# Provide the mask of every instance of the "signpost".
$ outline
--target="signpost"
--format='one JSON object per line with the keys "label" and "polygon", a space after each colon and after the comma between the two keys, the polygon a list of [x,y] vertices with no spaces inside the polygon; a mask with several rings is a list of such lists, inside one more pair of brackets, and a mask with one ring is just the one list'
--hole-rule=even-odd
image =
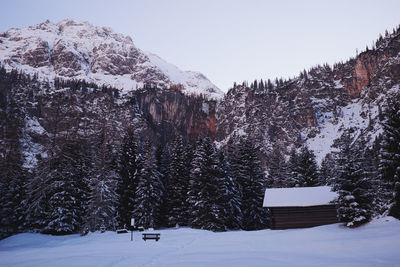
{"label": "signpost", "polygon": [[133,218],[131,218],[131,241],[133,241],[133,231],[135,224],[135,219]]}

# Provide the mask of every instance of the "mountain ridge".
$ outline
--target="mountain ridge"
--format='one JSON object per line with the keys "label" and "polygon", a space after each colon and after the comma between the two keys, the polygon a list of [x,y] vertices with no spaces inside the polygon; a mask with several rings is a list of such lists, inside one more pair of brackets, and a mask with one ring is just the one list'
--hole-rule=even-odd
{"label": "mountain ridge", "polygon": [[80,79],[117,88],[127,92],[144,86],[149,83],[162,88],[179,85],[183,91],[189,94],[202,94],[210,98],[219,99],[223,97],[223,93],[201,73],[190,71],[183,71],[153,54],[144,52],[136,47],[131,37],[114,32],[111,28],[94,26],[88,22],[80,22],[70,19],[66,19],[56,23],[48,21],[36,25],[23,28],[13,28],[6,31],[0,32],[0,60],[8,69],[16,68],[28,73],[38,72],[39,77],[51,78]]}
{"label": "mountain ridge", "polygon": [[274,146],[285,155],[289,155],[292,149],[300,146],[307,145],[315,152],[320,163],[327,154],[333,151],[334,141],[351,128],[355,129],[353,136],[356,140],[361,133],[365,134],[370,146],[381,133],[381,111],[385,108],[387,96],[399,89],[400,81],[400,27],[391,34],[387,33],[384,37],[380,36],[373,47],[344,62],[335,63],[332,67],[327,64],[315,66],[308,71],[301,72],[299,76],[287,80],[277,79],[273,81],[255,81],[249,85],[246,81],[229,90],[219,106],[217,120],[217,141],[224,145],[231,138],[238,140],[240,136],[248,136],[259,143],[260,156],[266,160],[274,153]]}

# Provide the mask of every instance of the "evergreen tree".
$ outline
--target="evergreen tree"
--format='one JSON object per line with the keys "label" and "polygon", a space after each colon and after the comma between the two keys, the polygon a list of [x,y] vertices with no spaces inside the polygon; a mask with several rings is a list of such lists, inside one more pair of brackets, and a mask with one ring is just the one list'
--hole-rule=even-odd
{"label": "evergreen tree", "polygon": [[141,171],[143,167],[143,157],[141,153],[139,142],[136,137],[133,131],[129,130],[123,141],[121,154],[119,161],[119,174],[120,178],[117,191],[119,196],[118,205],[118,220],[121,227],[130,225],[130,221],[133,215],[133,210],[135,207],[136,191],[138,184]]}
{"label": "evergreen tree", "polygon": [[336,166],[335,164],[335,160],[332,154],[330,153],[328,154],[327,154],[323,160],[322,159],[320,170],[320,177],[321,185],[332,185],[333,181],[331,180],[334,178]]}
{"label": "evergreen tree", "polygon": [[344,222],[350,227],[356,227],[368,221],[371,216],[371,203],[372,201],[371,186],[368,175],[365,170],[365,159],[361,148],[353,146],[352,138],[349,133],[345,133],[342,137],[341,145],[339,144],[340,151],[337,156],[338,164],[337,176],[334,179],[334,190],[338,192],[339,196],[338,201],[339,206],[338,211],[339,219]]}
{"label": "evergreen tree", "polygon": [[294,148],[291,152],[289,160],[287,166],[287,177],[284,181],[283,187],[291,187],[300,186],[298,183],[300,174],[299,173],[299,156]]}
{"label": "evergreen tree", "polygon": [[118,178],[118,173],[112,170],[107,170],[101,169],[96,172],[95,176],[91,180],[89,185],[90,191],[87,212],[87,226],[90,231],[94,231],[99,230],[99,228],[103,226],[107,229],[111,230],[115,230],[116,226],[116,220],[115,222],[116,212],[116,207],[118,199],[118,195],[116,194],[116,190]]}
{"label": "evergreen tree", "polygon": [[161,200],[161,204],[159,217],[156,224],[165,227],[169,226],[168,219],[169,208],[168,203],[168,196],[169,176],[170,154],[170,148],[168,144],[164,145],[159,145],[156,150],[155,156],[156,158],[157,169],[160,174],[160,179],[164,188],[164,192]]}
{"label": "evergreen tree", "polygon": [[58,165],[59,159],[55,157],[46,157],[40,159],[36,168],[35,172],[31,178],[27,182],[26,189],[27,187],[27,206],[26,223],[28,228],[34,231],[41,231],[48,223],[48,214],[50,211],[49,202],[49,198],[51,193],[49,185],[51,183],[56,171],[54,167]]}
{"label": "evergreen tree", "polygon": [[157,170],[154,151],[149,141],[147,141],[145,145],[142,168],[140,172],[139,178],[135,194],[133,216],[135,219],[136,224],[148,228],[153,228],[157,226],[156,223],[159,216],[163,191],[163,186],[160,179],[160,174]]}
{"label": "evergreen tree", "polygon": [[223,173],[218,171],[218,160],[215,148],[210,138],[206,137],[207,138],[197,140],[196,148],[193,159],[189,186],[188,199],[190,214],[190,224],[192,227],[206,229],[216,231],[223,231],[226,229],[223,215],[223,208],[217,200],[218,194],[220,192],[218,186],[218,176]]}
{"label": "evergreen tree", "polygon": [[[242,187],[240,181],[240,176],[241,162],[239,152],[239,146],[234,144],[233,139],[229,139],[227,143],[227,147],[226,164],[225,169],[227,167],[228,173],[231,177],[233,190],[232,191],[232,198],[234,198],[234,208],[237,205],[238,208],[235,208],[231,214],[234,218],[228,223],[228,228],[232,229],[236,229],[236,227],[242,228],[243,215],[241,210],[242,202]],[[220,155],[220,165],[222,160]],[[233,223],[233,225],[230,224]]]}
{"label": "evergreen tree", "polygon": [[[226,152],[226,156],[228,161],[229,167],[231,174],[233,177],[237,177],[239,176],[240,166],[240,161],[238,153],[239,152],[238,145],[234,144],[234,142],[232,138],[230,138],[227,143]],[[241,189],[239,188],[238,187],[239,193],[240,194],[241,193]],[[240,186],[239,183],[238,186]]]}
{"label": "evergreen tree", "polygon": [[87,186],[82,182],[86,174],[81,172],[81,164],[82,154],[80,154],[82,146],[75,142],[66,141],[56,158],[58,158],[58,165],[55,165],[50,177],[50,185],[46,191],[48,192],[48,207],[45,226],[42,232],[54,234],[66,234],[78,232],[82,225],[82,219],[84,216],[84,205],[87,194]]}
{"label": "evergreen tree", "polygon": [[287,178],[289,175],[287,170],[288,170],[285,160],[284,156],[282,155],[281,150],[278,146],[275,146],[269,155],[268,162],[269,171],[268,176],[266,183],[266,186],[270,188],[278,187],[282,187],[285,186],[285,182]]}
{"label": "evergreen tree", "polygon": [[26,199],[25,190],[25,177],[26,173],[23,169],[22,162],[20,157],[15,158],[9,154],[0,159],[0,201],[1,205],[0,210],[0,239],[24,230],[24,222],[26,213],[25,208],[26,204],[25,197]]}
{"label": "evergreen tree", "polygon": [[257,80],[254,80],[253,87],[252,88],[257,90],[258,86],[258,84]]}
{"label": "evergreen tree", "polygon": [[186,178],[184,182],[183,180],[185,190],[184,191],[186,208],[183,213],[185,226],[189,224],[190,218],[188,206],[189,206],[188,201],[189,184],[190,176],[192,168],[192,162],[194,157],[195,151],[195,144],[188,142],[185,147],[184,155],[185,175]]}
{"label": "evergreen tree", "polygon": [[261,78],[259,85],[259,89],[260,89],[264,90],[265,88],[265,86],[263,81]]}
{"label": "evergreen tree", "polygon": [[357,149],[359,149],[363,156],[362,165],[363,175],[368,179],[370,190],[371,207],[369,211],[371,212],[371,217],[378,216],[380,213],[380,205],[378,199],[380,198],[379,185],[380,185],[378,171],[379,145],[376,140],[372,147],[368,147],[365,134],[361,133],[358,138],[357,142],[354,144]]}
{"label": "evergreen tree", "polygon": [[30,229],[53,234],[64,234],[73,233],[79,231],[82,225],[86,206],[87,196],[87,185],[86,181],[87,173],[82,170],[84,155],[86,151],[85,146],[76,141],[68,140],[64,140],[60,143],[62,147],[56,147],[48,151],[48,156],[39,160],[35,173],[27,184],[27,224]]}
{"label": "evergreen tree", "polygon": [[99,147],[95,156],[95,169],[92,173],[89,185],[90,193],[88,199],[88,204],[86,216],[86,224],[90,231],[94,231],[99,230],[103,225],[106,229],[115,230],[116,226],[116,209],[118,202],[117,186],[119,178],[117,164],[117,160],[110,146],[105,143],[104,136],[102,136],[101,140],[97,147]]}
{"label": "evergreen tree", "polygon": [[296,186],[304,187],[308,187],[320,185],[318,169],[314,153],[309,150],[307,146],[304,146],[298,156],[297,163],[298,164],[296,169],[297,177]]}
{"label": "evergreen tree", "polygon": [[24,221],[26,213],[25,189],[26,177],[28,175],[23,166],[24,161],[23,157],[21,144],[23,121],[23,115],[20,108],[16,103],[15,98],[9,78],[4,68],[1,66],[0,73],[0,205],[0,239],[7,236],[20,232],[24,230]]}
{"label": "evergreen tree", "polygon": [[168,183],[166,186],[166,194],[168,213],[168,226],[182,225],[186,225],[188,223],[186,213],[187,207],[186,198],[187,200],[188,181],[189,179],[186,166],[185,149],[182,138],[181,136],[177,136],[174,141],[172,145],[171,151],[170,164],[168,171]]}
{"label": "evergreen tree", "polygon": [[223,151],[218,151],[218,168],[217,187],[219,193],[216,197],[217,206],[222,207],[220,216],[224,218],[224,223],[228,229],[241,229],[242,215],[241,208],[241,201],[238,183],[236,179],[232,174],[230,169],[229,162]]}
{"label": "evergreen tree", "polygon": [[250,140],[248,139],[241,142],[239,151],[240,169],[238,173],[238,178],[241,185],[242,192],[241,209],[243,216],[242,227],[246,230],[253,230],[265,228],[267,221],[267,216],[266,211],[263,207],[264,189],[264,173],[261,166],[261,163],[256,154],[256,149]]}
{"label": "evergreen tree", "polygon": [[383,130],[378,171],[379,171],[379,181],[380,179],[379,193],[380,199],[378,200],[380,204],[382,212],[389,209],[389,214],[397,218],[400,218],[400,204],[399,200],[400,194],[400,118],[400,100],[399,102],[400,93],[396,93],[387,100],[387,106],[384,112]]}

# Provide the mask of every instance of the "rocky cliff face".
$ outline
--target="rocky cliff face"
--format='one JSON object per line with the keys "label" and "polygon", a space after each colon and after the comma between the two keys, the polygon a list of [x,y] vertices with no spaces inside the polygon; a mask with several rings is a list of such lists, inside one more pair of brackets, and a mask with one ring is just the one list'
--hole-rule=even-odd
{"label": "rocky cliff face", "polygon": [[366,51],[344,63],[335,64],[333,68],[327,65],[315,67],[293,79],[271,83],[265,83],[249,86],[238,86],[230,90],[220,104],[217,115],[217,141],[224,145],[230,137],[235,140],[242,135],[249,136],[259,144],[260,154],[266,160],[273,148],[277,147],[287,155],[291,149],[306,143],[317,155],[319,161],[332,150],[333,143],[346,129],[353,128],[354,138],[364,134],[371,144],[381,131],[379,112],[384,106],[387,95],[400,88],[400,30],[395,32],[377,41],[376,48]]}
{"label": "rocky cliff face", "polygon": [[185,96],[180,90],[174,89],[160,91],[155,89],[149,90],[138,90],[135,94],[140,109],[151,118],[151,122],[157,124],[166,121],[174,125],[178,131],[193,141],[200,135],[210,136],[211,138],[215,138],[216,130],[216,108],[217,102],[214,100],[209,100],[205,98],[193,96]]}
{"label": "rocky cliff face", "polygon": [[[0,155],[16,142],[20,142],[24,157],[24,165],[28,168],[34,168],[40,158],[50,156],[48,152],[60,147],[68,140],[84,141],[96,147],[96,143],[106,144],[117,153],[124,137],[129,130],[134,130],[138,138],[151,140],[154,146],[171,141],[178,134],[184,136],[186,140],[194,142],[199,135],[215,137],[216,127],[216,101],[198,96],[190,96],[175,88],[161,90],[157,88],[148,88],[137,90],[121,96],[116,89],[100,87],[80,81],[55,81],[45,82],[37,80],[30,80],[22,74],[15,71],[6,75],[1,68],[0,78]],[[10,106],[19,112],[13,118],[9,119]]]}
{"label": "rocky cliff face", "polygon": [[[139,136],[145,136],[151,139],[156,135],[149,126],[143,114],[138,108],[133,98],[129,97],[123,99],[115,96],[109,91],[104,91],[98,88],[93,88],[83,83],[67,83],[65,87],[55,88],[53,84],[40,81],[28,81],[19,74],[10,79],[0,75],[0,97],[6,96],[0,104],[0,141],[0,153],[10,145],[18,141],[21,145],[25,167],[34,168],[40,158],[52,156],[48,154],[68,140],[84,140],[96,147],[95,143],[105,143],[117,152],[128,129],[134,129]],[[10,107],[14,107],[18,112],[13,118],[18,124],[18,134],[8,137],[4,135],[15,124],[5,119],[10,116]]]}

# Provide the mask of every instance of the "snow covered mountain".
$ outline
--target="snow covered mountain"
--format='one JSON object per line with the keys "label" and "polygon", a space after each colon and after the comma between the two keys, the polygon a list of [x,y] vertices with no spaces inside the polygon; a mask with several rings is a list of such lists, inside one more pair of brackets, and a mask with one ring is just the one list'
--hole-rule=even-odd
{"label": "snow covered mountain", "polygon": [[164,88],[174,85],[180,85],[183,91],[189,94],[204,95],[211,98],[218,99],[223,97],[223,93],[201,73],[189,71],[182,71],[175,66],[165,61],[156,55],[144,52],[137,48],[130,37],[114,32],[111,28],[94,26],[87,22],[79,22],[67,19],[55,24],[49,21],[25,28],[13,28],[0,33],[0,61],[8,69],[19,69],[27,73],[38,73],[40,78],[51,79],[58,77],[65,79],[81,79],[101,85],[111,86],[127,92],[142,87],[145,83]]}
{"label": "snow covered mountain", "polygon": [[[200,135],[211,136],[223,147],[232,139],[235,143],[240,136],[248,136],[257,143],[264,166],[268,170],[268,160],[276,150],[287,156],[293,148],[298,148],[306,144],[314,151],[320,164],[328,153],[334,150],[333,144],[346,131],[351,130],[355,140],[362,135],[371,146],[381,133],[381,112],[385,108],[387,96],[400,89],[400,29],[380,38],[374,47],[347,61],[330,66],[317,66],[290,80],[256,81],[250,85],[246,83],[234,87],[225,95],[200,73],[180,70],[152,53],[146,53],[135,47],[131,38],[114,32],[108,28],[94,26],[86,22],[81,23],[71,20],[65,20],[55,24],[48,21],[37,25],[21,29],[12,29],[0,33],[0,61],[6,69],[18,69],[29,74],[37,73],[42,81],[55,90],[54,78],[81,79],[100,86],[104,84],[121,89],[127,96],[117,99],[108,99],[107,104],[125,115],[115,119],[121,124],[120,135],[125,131],[126,121],[131,120],[135,112],[147,121],[155,136],[165,136],[177,131],[193,141]],[[51,112],[46,113],[45,106],[60,106],[51,94],[38,90],[38,95],[27,101],[32,85],[23,85],[17,95],[26,95],[17,103],[26,110],[26,134],[30,131],[32,122],[44,128],[45,132],[51,130],[46,124],[51,118]],[[98,109],[99,100],[88,103],[83,102],[86,96],[83,92],[77,110]],[[135,103],[138,110],[133,111],[129,101]],[[70,121],[66,126],[73,125],[74,117]],[[80,111],[82,117],[87,116],[84,111]],[[36,110],[27,107],[34,104]],[[44,87],[41,83],[35,87]],[[163,122],[169,122],[168,128]]]}
{"label": "snow covered mountain", "polygon": [[394,32],[378,39],[374,47],[365,51],[345,62],[338,63],[333,66],[326,65],[318,66],[303,72],[297,77],[287,80],[277,79],[273,81],[255,81],[250,84],[245,82],[231,89],[220,103],[217,115],[216,138],[223,146],[232,138],[236,143],[240,136],[249,136],[253,140],[257,140],[261,157],[268,161],[276,151],[288,156],[293,148],[298,148],[305,144],[314,151],[320,163],[329,152],[335,150],[334,145],[335,141],[345,132],[350,130],[355,141],[362,135],[371,147],[382,131],[381,121],[387,98],[392,94],[400,89],[400,27]]}

